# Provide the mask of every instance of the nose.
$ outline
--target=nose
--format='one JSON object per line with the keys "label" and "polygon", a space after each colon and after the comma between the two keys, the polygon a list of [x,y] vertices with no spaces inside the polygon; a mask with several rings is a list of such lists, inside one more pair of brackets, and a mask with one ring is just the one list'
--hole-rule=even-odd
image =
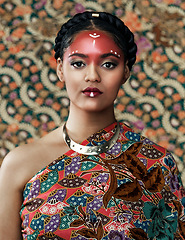
{"label": "nose", "polygon": [[100,76],[98,72],[97,67],[96,68],[95,64],[91,63],[93,64],[90,64],[87,68],[86,76],[85,77],[85,81],[99,82],[101,81]]}

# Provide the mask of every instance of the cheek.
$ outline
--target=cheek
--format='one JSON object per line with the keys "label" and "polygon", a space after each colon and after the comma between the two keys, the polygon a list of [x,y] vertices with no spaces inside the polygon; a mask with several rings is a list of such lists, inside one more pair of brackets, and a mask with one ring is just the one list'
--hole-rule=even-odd
{"label": "cheek", "polygon": [[78,90],[79,86],[79,79],[78,75],[71,72],[67,72],[69,73],[64,74],[64,80],[67,92],[68,92],[68,94],[72,96],[74,93],[74,92]]}
{"label": "cheek", "polygon": [[108,83],[110,90],[112,87],[112,90],[116,90],[115,89],[120,87],[122,85],[123,81],[123,75],[122,71],[116,71],[118,72],[114,72],[114,74],[113,74],[107,77],[109,77],[109,85]]}

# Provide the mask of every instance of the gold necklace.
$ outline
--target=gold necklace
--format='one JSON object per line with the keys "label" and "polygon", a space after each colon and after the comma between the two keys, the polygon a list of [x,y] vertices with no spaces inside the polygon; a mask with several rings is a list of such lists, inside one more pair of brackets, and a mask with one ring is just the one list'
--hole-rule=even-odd
{"label": "gold necklace", "polygon": [[85,146],[77,143],[70,138],[67,132],[66,127],[66,122],[63,127],[63,135],[65,142],[68,146],[71,149],[81,154],[88,155],[99,155],[100,153],[107,152],[116,142],[119,136],[120,130],[120,126],[118,122],[117,124],[116,130],[112,138],[104,143],[100,145],[96,146]]}

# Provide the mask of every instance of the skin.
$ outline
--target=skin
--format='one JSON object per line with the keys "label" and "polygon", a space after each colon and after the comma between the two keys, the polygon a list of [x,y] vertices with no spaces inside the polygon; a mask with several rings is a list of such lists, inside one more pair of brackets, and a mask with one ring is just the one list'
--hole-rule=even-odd
{"label": "skin", "polygon": [[[67,123],[68,134],[73,138],[74,141],[80,142],[96,131],[107,126],[116,121],[114,113],[114,100],[116,99],[120,86],[126,81],[129,76],[129,71],[128,66],[124,64],[124,56],[122,51],[116,44],[113,39],[109,35],[102,31],[94,30],[96,31],[86,31],[78,34],[71,45],[66,51],[62,60],[58,59],[57,73],[60,80],[65,82],[66,87],[70,101],[70,111]],[[81,92],[88,87],[94,87],[99,89],[103,93],[95,97],[89,97]],[[91,37],[95,34],[100,37],[95,38]],[[79,137],[79,132],[81,133]]]}
{"label": "skin", "polygon": [[[70,101],[70,107],[69,116],[67,122],[67,128],[69,136],[75,141],[80,142],[97,131],[107,126],[116,121],[114,113],[114,101],[121,85],[126,81],[129,76],[129,69],[124,63],[124,57],[122,52],[115,43],[110,35],[101,31],[96,30],[92,31],[87,31],[77,34],[72,44],[67,49],[62,60],[60,59],[57,60],[57,73],[60,80],[65,82]],[[25,185],[38,171],[69,150],[64,141],[62,134],[62,126],[61,126],[44,137],[26,145],[16,148],[6,156],[0,169],[0,197],[0,213],[0,239],[17,240],[22,239],[21,234],[21,224],[19,214],[22,202],[22,193]],[[89,86],[91,90],[94,88],[98,89],[98,93],[89,93],[85,91]],[[94,37],[99,35],[101,37]]]}

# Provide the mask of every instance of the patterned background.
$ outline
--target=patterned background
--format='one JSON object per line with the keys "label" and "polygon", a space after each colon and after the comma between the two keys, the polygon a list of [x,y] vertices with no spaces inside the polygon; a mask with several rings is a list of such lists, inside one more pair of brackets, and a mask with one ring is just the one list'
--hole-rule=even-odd
{"label": "patterned background", "polygon": [[115,105],[117,118],[129,124],[137,131],[166,148],[173,153],[185,183],[185,100],[185,54],[184,50],[185,44],[185,0],[99,0],[95,1],[73,0],[68,1],[62,0],[0,0],[0,136],[0,162],[9,151],[18,145],[30,142],[57,127],[67,118],[69,102],[64,86],[57,78],[55,71],[56,65],[53,55],[53,43],[57,32],[65,21],[76,13],[87,10],[107,11],[121,18],[134,33],[138,48],[137,61],[133,69],[131,78],[121,89]]}

